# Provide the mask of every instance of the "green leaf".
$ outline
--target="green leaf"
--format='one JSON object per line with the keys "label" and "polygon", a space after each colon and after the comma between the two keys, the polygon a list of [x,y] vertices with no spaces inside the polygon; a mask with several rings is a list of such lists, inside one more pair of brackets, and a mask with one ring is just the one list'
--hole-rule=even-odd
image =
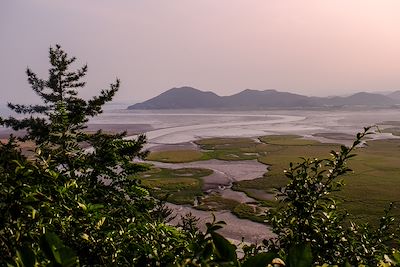
{"label": "green leaf", "polygon": [[213,248],[212,243],[207,243],[203,251],[202,257],[205,259],[209,259],[211,257],[213,250]]}
{"label": "green leaf", "polygon": [[25,247],[23,247],[19,250],[17,250],[17,260],[16,260],[18,264],[17,266],[26,267],[34,267],[36,262],[35,254],[34,253],[31,248]]}
{"label": "green leaf", "polygon": [[40,247],[44,254],[50,261],[55,262],[55,259],[53,254],[52,247],[55,243],[54,236],[50,233],[46,233],[40,237],[40,242],[39,240]]}
{"label": "green leaf", "polygon": [[393,258],[395,262],[395,263],[400,265],[400,252],[398,251],[397,251],[393,253]]}
{"label": "green leaf", "polygon": [[242,265],[242,267],[251,267],[266,266],[271,263],[273,259],[277,257],[277,254],[272,252],[265,252],[263,253],[258,253],[257,255],[250,257],[247,259],[245,261]]}
{"label": "green leaf", "polygon": [[313,260],[310,244],[302,244],[300,245],[296,245],[289,249],[289,253],[288,255],[287,262],[289,267],[308,267],[312,266]]}
{"label": "green leaf", "polygon": [[217,253],[222,260],[231,261],[237,262],[236,247],[237,246],[235,246],[229,242],[229,241],[219,234],[215,232],[211,232],[212,239],[215,247],[217,251]]}
{"label": "green leaf", "polygon": [[77,257],[72,249],[66,246],[64,246],[58,249],[59,258],[58,256],[58,262],[61,266],[66,267],[78,266],[77,265]]}
{"label": "green leaf", "polygon": [[41,236],[40,243],[40,247],[46,256],[54,266],[58,266],[67,267],[77,266],[78,261],[76,256],[72,249],[64,245],[62,241],[58,237],[57,235],[53,233],[48,232]]}

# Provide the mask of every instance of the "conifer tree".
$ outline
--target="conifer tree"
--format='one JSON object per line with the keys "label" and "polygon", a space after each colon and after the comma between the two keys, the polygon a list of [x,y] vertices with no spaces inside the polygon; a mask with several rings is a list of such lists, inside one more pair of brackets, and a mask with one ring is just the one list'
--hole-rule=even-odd
{"label": "conifer tree", "polygon": [[0,226],[0,262],[13,257],[14,250],[24,245],[37,252],[39,239],[44,230],[54,232],[69,246],[76,251],[82,263],[89,265],[103,264],[113,262],[119,257],[131,256],[138,251],[125,249],[120,253],[122,247],[129,247],[131,242],[136,242],[136,234],[126,232],[130,229],[139,231],[141,226],[158,219],[160,214],[153,214],[155,202],[133,177],[146,167],[131,161],[135,158],[142,158],[147,154],[142,149],[146,140],[143,134],[134,139],[125,140],[126,133],[107,134],[101,131],[92,134],[84,131],[89,118],[100,114],[105,103],[110,101],[119,88],[120,83],[118,79],[110,87],[88,101],[81,98],[78,93],[85,85],[83,79],[88,71],[86,65],[75,71],[71,69],[76,59],[67,55],[58,44],[49,50],[50,67],[48,79],[40,79],[30,68],[26,71],[31,88],[44,102],[39,105],[30,105],[8,104],[11,109],[24,116],[21,120],[14,117],[0,118],[0,124],[12,128],[17,131],[25,130],[26,134],[19,141],[34,141],[35,150],[28,160],[19,153],[13,136],[8,144],[0,144]]}
{"label": "conifer tree", "polygon": [[[92,187],[97,183],[106,181],[112,185],[120,185],[126,183],[128,177],[143,169],[140,165],[131,162],[134,157],[143,158],[147,153],[141,150],[146,140],[144,135],[139,135],[136,140],[123,140],[127,133],[107,134],[99,131],[94,134],[89,134],[83,131],[90,117],[96,116],[102,113],[102,107],[105,103],[110,101],[118,90],[120,85],[119,79],[110,84],[110,88],[102,90],[100,94],[87,101],[77,95],[85,86],[84,78],[88,69],[87,64],[76,70],[71,70],[72,64],[76,61],[76,57],[69,57],[59,44],[49,49],[49,60],[51,65],[47,80],[38,77],[29,67],[26,72],[31,89],[42,99],[43,104],[33,105],[8,104],[9,108],[17,113],[26,115],[22,120],[11,117],[4,119],[0,118],[0,123],[17,131],[26,130],[26,135],[20,139],[24,141],[29,140],[34,142],[41,151],[42,158],[51,155],[53,164],[57,164],[59,171],[71,177],[79,176],[81,179],[86,178]],[[90,149],[83,149],[84,146],[90,146]]]}
{"label": "conifer tree", "polygon": [[[62,49],[60,45],[56,45],[55,48],[50,47],[49,54],[49,59],[51,66],[49,70],[49,76],[47,80],[41,79],[28,67],[26,73],[28,77],[28,81],[32,89],[44,102],[42,105],[24,105],[8,103],[9,108],[20,114],[29,114],[32,116],[19,120],[11,117],[2,121],[3,125],[11,127],[15,130],[27,130],[27,134],[23,139],[33,140],[38,144],[49,138],[50,128],[51,124],[57,117],[54,117],[61,103],[65,106],[66,115],[69,123],[69,129],[73,132],[85,128],[84,123],[87,123],[89,117],[95,116],[102,112],[102,105],[112,100],[112,98],[119,89],[120,82],[118,79],[110,85],[110,89],[102,90],[100,96],[93,97],[90,101],[86,101],[78,96],[78,90],[82,89],[86,83],[82,80],[86,75],[88,69],[87,64],[75,71],[70,70],[71,65],[76,61],[75,57],[70,58]],[[35,116],[40,114],[45,116]]]}

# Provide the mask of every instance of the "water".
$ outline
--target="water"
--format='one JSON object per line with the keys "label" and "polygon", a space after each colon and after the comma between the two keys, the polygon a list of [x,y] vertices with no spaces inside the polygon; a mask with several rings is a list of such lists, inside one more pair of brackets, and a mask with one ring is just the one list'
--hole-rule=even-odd
{"label": "water", "polygon": [[[362,130],[363,127],[389,121],[400,121],[400,109],[354,110],[318,110],[310,111],[300,110],[236,111],[202,110],[137,111],[125,109],[125,106],[108,106],[102,115],[91,119],[89,123],[98,127],[106,125],[108,129],[125,129],[130,126],[138,132],[146,132],[149,141],[148,148],[192,141],[198,139],[208,137],[252,137],[273,134],[296,134],[311,137],[316,133],[341,133],[353,135]],[[238,218],[227,211],[214,212],[218,220],[225,220],[229,225],[221,230],[225,236],[238,240],[242,237],[251,242],[259,242],[263,239],[273,236],[270,229],[265,225]],[[241,199],[244,203],[253,201],[240,193],[230,190],[231,179],[237,177],[230,172],[235,171],[243,171],[244,167],[221,169],[221,166],[215,166],[214,170],[227,178],[227,190],[219,192],[229,198]],[[178,206],[170,204],[177,214],[190,212],[199,217],[202,223],[212,220],[209,212],[196,210],[188,206]],[[387,138],[392,136],[388,135],[379,135],[378,138]],[[352,140],[334,140],[334,141],[346,143]],[[318,138],[322,141],[330,142],[330,139]],[[246,172],[254,174],[255,168]],[[260,170],[260,175],[266,170]]]}
{"label": "water", "polygon": [[[272,134],[297,134],[305,136],[311,136],[315,133],[323,133],[327,132],[353,134],[363,130],[363,127],[381,123],[385,121],[400,121],[400,109],[354,110],[285,110],[251,111],[229,111],[207,110],[159,110],[141,111],[121,109],[106,110],[101,116],[89,120],[91,124],[99,124],[131,125],[139,124],[147,127],[146,132],[150,145],[161,144],[171,144],[192,141],[200,138],[211,137],[251,137]],[[148,130],[149,126],[152,130]]]}
{"label": "water", "polygon": [[[209,137],[252,137],[273,134],[296,134],[329,142],[341,142],[345,144],[351,143],[351,137],[362,130],[365,126],[377,124],[387,121],[399,121],[400,109],[379,109],[377,110],[317,110],[313,111],[297,110],[249,111],[237,111],[233,112],[212,110],[199,110],[159,111],[108,110],[101,116],[92,120],[92,124],[104,124],[127,125],[136,124],[145,126],[153,130],[143,130],[147,135],[149,142],[147,148],[151,148],[192,141],[197,139]],[[244,177],[242,173],[235,175],[232,171],[239,173],[244,170],[249,174],[255,174],[256,168],[249,165],[250,169],[246,169],[237,162],[231,162],[233,166],[226,168],[222,165],[215,166],[211,164],[208,166],[198,165],[203,163],[175,164],[167,164],[157,163],[156,166],[171,167],[203,167],[213,169],[215,174],[205,177],[204,185],[211,185],[207,190],[217,191],[226,198],[233,198],[242,202],[250,202],[254,200],[241,193],[230,190],[231,182],[239,177]],[[238,218],[227,211],[218,211],[213,214],[220,220],[225,220],[229,224],[222,229],[222,234],[231,239],[238,240],[242,237],[251,242],[259,242],[263,239],[274,236],[266,225]],[[168,204],[178,216],[189,212],[200,218],[200,226],[212,219],[210,212],[197,210],[190,206],[180,206]],[[339,133],[336,140],[334,135],[329,139],[322,137],[312,137],[316,133]],[[248,179],[253,179],[264,174],[266,166],[261,166],[260,173]],[[376,138],[388,138],[392,135],[377,135]],[[214,183],[223,185],[215,189]],[[218,183],[214,180],[218,178]]]}

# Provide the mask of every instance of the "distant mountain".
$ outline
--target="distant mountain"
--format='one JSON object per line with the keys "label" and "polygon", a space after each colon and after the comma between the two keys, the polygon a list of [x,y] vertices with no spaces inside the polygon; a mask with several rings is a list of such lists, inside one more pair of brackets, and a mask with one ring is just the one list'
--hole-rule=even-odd
{"label": "distant mountain", "polygon": [[316,101],[309,97],[301,95],[285,92],[279,92],[275,90],[267,90],[261,91],[247,89],[239,93],[229,96],[222,97],[224,107],[235,108],[244,108],[248,107],[253,108],[283,107],[287,108],[290,107],[302,107],[317,106],[319,105]]}
{"label": "distant mountain", "polygon": [[337,97],[325,98],[321,98],[321,100],[325,105],[330,106],[384,106],[388,106],[395,105],[396,101],[390,97],[379,94],[363,92],[360,92],[347,97]]}
{"label": "distant mountain", "polygon": [[128,109],[179,109],[202,108],[217,108],[240,109],[280,108],[302,108],[340,106],[390,106],[400,103],[396,99],[397,95],[400,100],[400,91],[394,92],[392,97],[379,94],[361,92],[345,97],[310,97],[302,95],[285,92],[281,92],[274,90],[266,90],[262,91],[247,89],[239,93],[229,96],[219,96],[212,92],[206,92],[190,87],[182,87],[178,88],[173,88],[157,96],[146,101],[129,106]]}
{"label": "distant mountain", "polygon": [[393,92],[387,95],[389,97],[395,100],[399,103],[400,103],[400,90]]}
{"label": "distant mountain", "polygon": [[128,109],[174,109],[197,108],[214,108],[219,106],[222,104],[221,97],[212,92],[204,92],[191,87],[183,87],[179,88],[173,88],[149,100],[129,106]]}

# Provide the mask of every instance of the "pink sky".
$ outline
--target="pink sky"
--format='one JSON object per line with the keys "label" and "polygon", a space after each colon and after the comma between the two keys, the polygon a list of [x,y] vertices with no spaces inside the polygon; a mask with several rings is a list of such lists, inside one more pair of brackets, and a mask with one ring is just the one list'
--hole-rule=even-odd
{"label": "pink sky", "polygon": [[188,85],[203,90],[211,90],[220,95],[232,94],[247,88],[256,89],[274,89],[312,95],[327,95],[348,94],[358,91],[387,91],[400,89],[400,0],[389,0],[236,0],[84,0],[55,1],[51,0],[5,0],[0,2],[0,75],[2,96],[0,103],[11,101],[30,102],[33,98],[23,70],[28,66],[45,76],[48,68],[47,54],[49,45],[60,43],[70,54],[78,57],[78,61],[89,65],[87,96],[95,94],[117,76],[122,80],[121,92],[116,96],[117,101],[134,102],[152,97],[172,87]]}

